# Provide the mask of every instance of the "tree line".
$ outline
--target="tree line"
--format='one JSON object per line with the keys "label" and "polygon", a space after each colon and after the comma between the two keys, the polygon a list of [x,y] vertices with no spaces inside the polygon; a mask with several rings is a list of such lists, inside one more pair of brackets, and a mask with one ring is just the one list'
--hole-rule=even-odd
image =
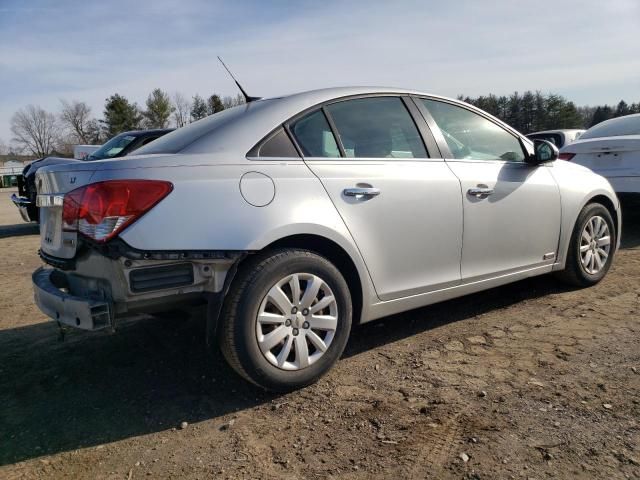
{"label": "tree line", "polygon": [[191,100],[178,92],[171,95],[158,88],[150,93],[143,108],[119,94],[114,94],[105,100],[104,111],[101,119],[95,118],[88,104],[77,100],[70,101],[62,100],[58,113],[49,112],[36,105],[29,105],[15,112],[11,119],[12,142],[10,148],[0,141],[0,153],[26,153],[39,157],[47,156],[52,154],[65,155],[73,155],[73,144],[101,144],[110,138],[122,132],[132,130],[174,127],[178,128],[217,112],[244,103],[244,99],[242,95],[220,97],[217,93],[205,98],[197,94]]}
{"label": "tree line", "polygon": [[[39,106],[29,105],[17,111],[11,119],[12,142],[9,148],[0,139],[0,152],[26,153],[39,157],[54,154],[71,155],[74,144],[100,144],[123,131],[154,128],[180,127],[228,108],[244,103],[242,95],[220,97],[217,93],[205,98],[197,94],[190,99],[178,92],[171,95],[158,88],[150,93],[143,108],[117,93],[106,99],[102,119],[93,117],[90,107],[85,102],[61,100],[60,110],[56,113],[46,111]],[[459,99],[476,106],[499,118],[523,133],[560,128],[588,128],[607,119],[640,112],[640,102],[629,104],[622,100],[615,106],[579,106],[558,94],[527,91],[521,94],[517,92],[504,96],[490,95],[474,97],[459,95]]]}
{"label": "tree line", "polygon": [[608,119],[640,112],[640,102],[629,104],[622,100],[615,106],[604,105],[598,106],[576,106],[574,102],[570,101],[558,94],[527,91],[520,95],[517,91],[507,96],[499,96],[491,94],[474,98],[461,95],[457,98],[471,104],[495,116],[525,134],[537,131],[555,129],[586,129]]}

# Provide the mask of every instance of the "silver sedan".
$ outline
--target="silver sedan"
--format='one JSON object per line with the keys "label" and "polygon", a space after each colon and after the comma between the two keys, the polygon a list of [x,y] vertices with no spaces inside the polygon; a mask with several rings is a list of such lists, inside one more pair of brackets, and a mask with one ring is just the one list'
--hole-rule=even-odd
{"label": "silver sedan", "polygon": [[274,390],[291,390],[313,383],[335,363],[345,348],[352,325],[552,271],[571,284],[586,287],[599,282],[609,269],[619,242],[621,221],[619,201],[606,179],[581,166],[556,160],[558,153],[552,143],[530,140],[487,113],[461,102],[415,91],[384,88],[338,88],[254,101],[216,114],[175,131],[147,145],[125,161],[111,160],[47,167],[37,173],[38,204],[41,208],[41,257],[52,266],[33,273],[36,300],[41,310],[62,325],[91,330],[116,327],[121,318],[208,302],[208,338],[219,343],[226,359],[239,374],[261,387]]}

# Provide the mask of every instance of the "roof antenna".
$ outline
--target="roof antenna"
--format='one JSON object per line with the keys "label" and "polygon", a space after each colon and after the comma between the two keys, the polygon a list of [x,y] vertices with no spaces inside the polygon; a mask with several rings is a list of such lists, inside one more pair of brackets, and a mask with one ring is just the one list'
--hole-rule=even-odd
{"label": "roof antenna", "polygon": [[255,97],[249,96],[229,69],[223,61],[220,56],[217,56],[218,59],[223,66],[235,82],[237,86],[241,92],[244,98],[246,103],[249,103],[253,101],[259,100],[263,97]]}

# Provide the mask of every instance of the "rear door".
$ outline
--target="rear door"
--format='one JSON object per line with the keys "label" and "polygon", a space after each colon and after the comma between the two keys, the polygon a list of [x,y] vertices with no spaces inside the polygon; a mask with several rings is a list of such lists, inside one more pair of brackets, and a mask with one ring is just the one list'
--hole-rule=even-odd
{"label": "rear door", "polygon": [[383,301],[415,294],[459,283],[462,234],[462,211],[459,181],[440,157],[432,135],[426,130],[421,137],[419,128],[427,129],[426,124],[415,123],[420,116],[411,100],[397,96],[369,96],[338,101],[326,105],[290,122],[288,128],[298,145],[308,166],[320,179],[352,235],[366,263],[378,295]]}
{"label": "rear door", "polygon": [[473,281],[554,263],[557,253],[561,219],[559,188],[549,170],[553,166],[545,165],[533,166],[525,162],[526,153],[520,140],[517,136],[489,118],[455,103],[425,98],[416,100],[441,143],[441,150],[446,151],[446,163],[460,180],[463,197],[464,218],[461,274],[463,282]]}

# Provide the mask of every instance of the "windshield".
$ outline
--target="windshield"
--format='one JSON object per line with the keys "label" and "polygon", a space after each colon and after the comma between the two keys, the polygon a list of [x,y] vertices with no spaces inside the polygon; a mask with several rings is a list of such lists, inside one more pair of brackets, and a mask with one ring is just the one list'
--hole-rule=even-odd
{"label": "windshield", "polygon": [[136,139],[136,137],[132,135],[121,134],[112,138],[96,151],[87,157],[87,160],[96,160],[112,158],[119,156],[120,152]]}
{"label": "windshield", "polygon": [[585,139],[617,136],[640,135],[640,114],[635,114],[616,118],[602,122],[592,127],[580,136],[581,140]]}

